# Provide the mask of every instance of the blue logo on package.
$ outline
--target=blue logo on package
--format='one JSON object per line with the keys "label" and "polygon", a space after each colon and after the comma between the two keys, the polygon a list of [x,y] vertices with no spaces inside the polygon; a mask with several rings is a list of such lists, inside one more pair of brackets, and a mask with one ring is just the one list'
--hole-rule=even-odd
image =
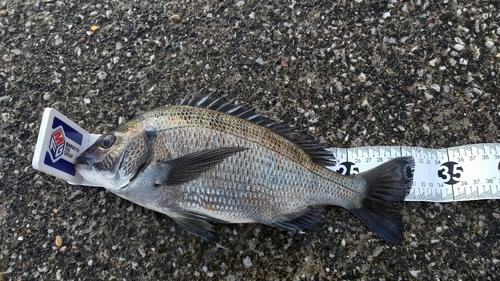
{"label": "blue logo on package", "polygon": [[48,149],[45,154],[44,163],[45,164],[75,177],[76,171],[72,163],[63,158],[64,155],[71,158],[73,157],[72,151],[79,152],[79,149],[67,142],[68,139],[79,145],[82,145],[83,139],[83,135],[56,117],[54,117],[52,121],[52,126],[53,131],[50,140]]}

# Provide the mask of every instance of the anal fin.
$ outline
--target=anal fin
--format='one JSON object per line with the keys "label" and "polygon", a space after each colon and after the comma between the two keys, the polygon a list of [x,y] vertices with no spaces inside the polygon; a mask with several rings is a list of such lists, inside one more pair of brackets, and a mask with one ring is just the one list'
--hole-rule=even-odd
{"label": "anal fin", "polygon": [[318,207],[309,207],[305,213],[291,220],[285,221],[276,222],[271,225],[278,227],[282,229],[295,232],[295,231],[299,231],[305,229],[312,229],[318,220],[322,215],[323,209]]}

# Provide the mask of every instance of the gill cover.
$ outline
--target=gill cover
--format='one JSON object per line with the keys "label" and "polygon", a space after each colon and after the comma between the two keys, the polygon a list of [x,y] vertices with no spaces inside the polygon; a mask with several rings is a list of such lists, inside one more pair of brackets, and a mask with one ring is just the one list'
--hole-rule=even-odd
{"label": "gill cover", "polygon": [[76,160],[76,170],[85,178],[98,184],[102,185],[108,189],[119,189],[125,186],[133,180],[148,164],[153,153],[152,148],[152,142],[156,137],[154,130],[147,130],[135,135],[130,135],[126,132],[116,131],[102,135],[94,144],[80,155]]}

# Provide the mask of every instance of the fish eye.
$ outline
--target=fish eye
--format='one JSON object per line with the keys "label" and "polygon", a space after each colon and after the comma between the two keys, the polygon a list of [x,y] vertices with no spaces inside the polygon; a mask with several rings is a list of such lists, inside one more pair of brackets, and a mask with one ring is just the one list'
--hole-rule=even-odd
{"label": "fish eye", "polygon": [[99,144],[102,148],[107,149],[111,147],[115,142],[116,141],[116,137],[112,134],[107,134],[109,135],[104,136],[101,140]]}

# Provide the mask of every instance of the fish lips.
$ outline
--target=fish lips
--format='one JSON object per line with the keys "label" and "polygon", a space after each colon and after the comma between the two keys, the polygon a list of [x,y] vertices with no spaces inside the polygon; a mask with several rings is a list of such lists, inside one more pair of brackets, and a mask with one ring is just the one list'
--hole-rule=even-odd
{"label": "fish lips", "polygon": [[84,153],[76,158],[74,163],[75,167],[75,170],[81,175],[88,180],[92,181],[91,179],[87,178],[88,176],[87,174],[93,170],[95,162],[96,162],[94,158],[92,157],[86,156],[84,151]]}
{"label": "fish lips", "polygon": [[102,186],[108,189],[114,190],[116,185],[116,180],[119,176],[117,172],[119,165],[113,165],[112,170],[98,170],[95,165],[99,165],[99,159],[94,158],[96,157],[91,153],[84,152],[79,156],[75,160],[75,170],[84,178],[89,181]]}
{"label": "fish lips", "polygon": [[91,157],[86,156],[82,154],[83,155],[78,156],[75,160],[75,166],[81,166],[85,165],[92,166],[95,162],[93,158]]}

